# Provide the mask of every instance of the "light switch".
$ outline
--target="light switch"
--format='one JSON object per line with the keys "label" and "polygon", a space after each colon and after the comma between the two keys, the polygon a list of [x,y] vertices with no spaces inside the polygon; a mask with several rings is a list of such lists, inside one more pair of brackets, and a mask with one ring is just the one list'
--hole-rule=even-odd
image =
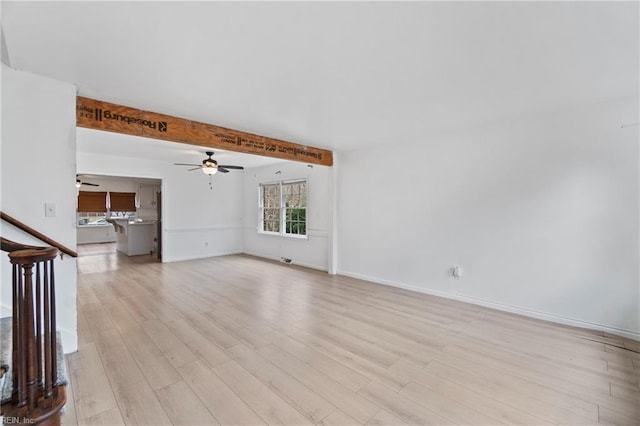
{"label": "light switch", "polygon": [[45,203],[45,217],[56,217],[56,207],[55,203]]}

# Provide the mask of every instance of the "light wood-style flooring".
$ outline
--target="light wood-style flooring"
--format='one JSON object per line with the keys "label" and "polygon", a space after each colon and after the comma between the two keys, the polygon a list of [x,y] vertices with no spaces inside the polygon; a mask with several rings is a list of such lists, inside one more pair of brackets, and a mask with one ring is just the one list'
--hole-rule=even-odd
{"label": "light wood-style flooring", "polygon": [[70,375],[69,403],[62,423],[86,425],[144,424],[216,425],[303,424],[336,425],[445,425],[640,424],[640,343],[598,332],[565,327],[471,305],[245,256],[231,256],[165,264],[147,256],[131,258],[117,254],[105,246],[81,246],[82,256],[78,259],[79,351],[67,356]]}

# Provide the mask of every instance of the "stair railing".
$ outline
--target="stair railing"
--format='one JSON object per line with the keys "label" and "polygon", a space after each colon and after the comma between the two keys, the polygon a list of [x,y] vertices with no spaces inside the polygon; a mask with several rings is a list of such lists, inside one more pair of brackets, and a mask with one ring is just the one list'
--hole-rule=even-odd
{"label": "stair railing", "polygon": [[17,219],[4,212],[0,211],[0,219],[8,223],[51,246],[57,248],[60,252],[61,255],[66,254],[72,257],[78,257],[77,252],[54,240],[33,228],[29,226]]}
{"label": "stair railing", "polygon": [[14,422],[54,425],[60,425],[60,412],[66,401],[65,385],[58,386],[57,367],[57,340],[54,260],[58,254],[58,249],[53,247],[41,247],[24,245],[1,238],[1,250],[7,252],[12,266],[12,306],[13,310],[12,327],[12,371],[13,379],[11,401],[2,405],[2,415]]}

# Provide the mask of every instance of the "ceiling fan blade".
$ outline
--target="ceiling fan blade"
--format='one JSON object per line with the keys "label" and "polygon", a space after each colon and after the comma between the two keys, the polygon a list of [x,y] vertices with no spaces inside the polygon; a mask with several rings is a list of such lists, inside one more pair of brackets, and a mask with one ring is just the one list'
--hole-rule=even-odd
{"label": "ceiling fan blade", "polygon": [[189,166],[201,166],[197,164],[193,164],[179,163],[174,163],[174,165]]}
{"label": "ceiling fan blade", "polygon": [[198,167],[192,168],[187,170],[187,171],[191,171],[200,169],[203,167],[199,166]]}
{"label": "ceiling fan blade", "polygon": [[81,185],[93,186],[96,187],[101,186],[98,184],[90,183],[82,182],[81,181]]}
{"label": "ceiling fan blade", "polygon": [[225,165],[218,165],[218,168],[222,167],[228,169],[238,170],[242,170],[245,168],[241,166]]}
{"label": "ceiling fan blade", "polygon": [[217,168],[219,172],[223,173],[227,173],[230,171],[228,170],[227,169],[220,166],[217,167]]}

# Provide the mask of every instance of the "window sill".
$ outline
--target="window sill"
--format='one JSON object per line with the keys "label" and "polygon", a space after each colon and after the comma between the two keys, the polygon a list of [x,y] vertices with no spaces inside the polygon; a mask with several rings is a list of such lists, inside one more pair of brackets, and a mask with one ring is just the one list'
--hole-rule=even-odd
{"label": "window sill", "polygon": [[257,231],[258,234],[262,235],[266,235],[280,237],[295,239],[302,240],[307,240],[309,239],[308,235],[283,234],[281,233],[271,232],[261,231]]}

